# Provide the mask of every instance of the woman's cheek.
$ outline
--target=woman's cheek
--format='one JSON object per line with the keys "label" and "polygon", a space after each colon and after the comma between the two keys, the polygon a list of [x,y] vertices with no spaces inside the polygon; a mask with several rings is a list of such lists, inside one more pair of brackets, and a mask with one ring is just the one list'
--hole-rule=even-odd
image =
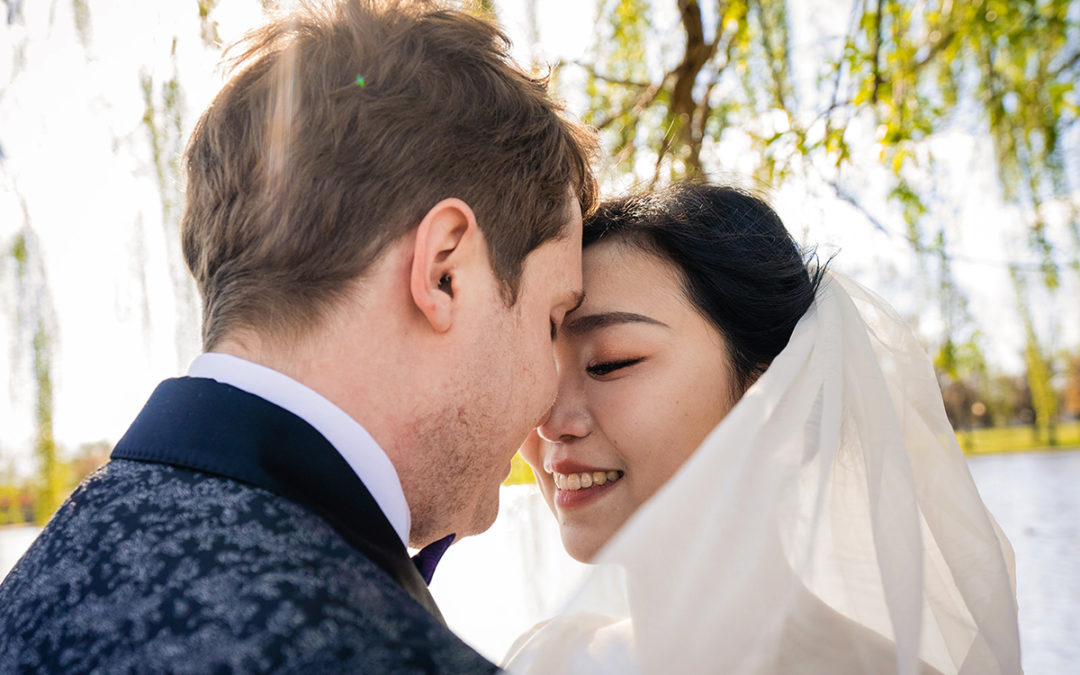
{"label": "woman's cheek", "polygon": [[519,453],[532,469],[538,486],[549,508],[553,508],[554,485],[552,477],[543,468],[545,441],[539,437],[538,430],[534,429],[519,449]]}
{"label": "woman's cheek", "polygon": [[603,396],[602,404],[593,409],[599,418],[598,422],[622,462],[634,488],[635,500],[640,503],[647,499],[676,472],[686,458],[683,454],[686,432],[681,426],[684,420],[684,397],[677,382],[674,387],[663,378],[642,378],[604,383],[609,385]]}
{"label": "woman's cheek", "polygon": [[593,390],[597,393],[590,397],[590,407],[596,424],[629,468],[638,458],[638,448],[648,447],[662,419],[657,410],[657,406],[662,404],[650,391],[643,378],[628,378],[594,383]]}
{"label": "woman's cheek", "polygon": [[533,429],[528,436],[519,449],[519,453],[526,462],[533,468],[534,472],[542,471],[541,440],[537,430]]}

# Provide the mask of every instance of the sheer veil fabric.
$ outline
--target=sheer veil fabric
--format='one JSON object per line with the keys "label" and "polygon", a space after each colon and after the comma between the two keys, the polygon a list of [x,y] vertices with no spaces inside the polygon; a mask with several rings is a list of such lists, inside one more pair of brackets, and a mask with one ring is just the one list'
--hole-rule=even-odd
{"label": "sheer veil fabric", "polygon": [[937,673],[988,674],[1021,672],[1012,547],[980,499],[947,418],[930,360],[905,323],[885,302],[844,275],[828,272],[813,306],[798,324],[786,348],[678,472],[607,544],[586,580],[561,613],[518,641],[505,668],[514,673]]}

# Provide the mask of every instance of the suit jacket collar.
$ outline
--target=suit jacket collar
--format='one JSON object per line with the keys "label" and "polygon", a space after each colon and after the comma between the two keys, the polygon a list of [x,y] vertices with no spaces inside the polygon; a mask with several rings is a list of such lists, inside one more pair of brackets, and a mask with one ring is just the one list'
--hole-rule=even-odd
{"label": "suit jacket collar", "polygon": [[234,387],[203,378],[175,378],[161,383],[113,452],[112,458],[161,463],[212,474],[259,487],[291,500],[320,515],[352,545],[388,573],[418,602],[442,620],[424,581],[392,527],[360,479],[332,445],[304,420],[272,403]]}

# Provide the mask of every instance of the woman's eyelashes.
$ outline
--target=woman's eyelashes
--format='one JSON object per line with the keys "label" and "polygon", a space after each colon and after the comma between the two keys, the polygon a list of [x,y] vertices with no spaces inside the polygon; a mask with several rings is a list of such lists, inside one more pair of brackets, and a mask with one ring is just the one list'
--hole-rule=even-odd
{"label": "woman's eyelashes", "polygon": [[592,364],[586,367],[586,372],[595,377],[603,377],[617,371],[634,365],[644,360],[643,358],[634,358],[630,359],[626,359],[609,361]]}

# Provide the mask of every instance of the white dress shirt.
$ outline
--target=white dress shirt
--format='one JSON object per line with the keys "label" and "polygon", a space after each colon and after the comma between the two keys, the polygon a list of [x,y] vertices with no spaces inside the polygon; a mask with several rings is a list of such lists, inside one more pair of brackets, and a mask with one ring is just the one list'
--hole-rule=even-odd
{"label": "white dress shirt", "polygon": [[331,402],[310,388],[277,371],[231,355],[216,353],[203,353],[193,361],[188,371],[190,377],[208,378],[260,397],[296,415],[308,423],[327,439],[346,461],[363,483],[406,547],[411,524],[411,514],[396,470],[387,455],[364,427]]}

